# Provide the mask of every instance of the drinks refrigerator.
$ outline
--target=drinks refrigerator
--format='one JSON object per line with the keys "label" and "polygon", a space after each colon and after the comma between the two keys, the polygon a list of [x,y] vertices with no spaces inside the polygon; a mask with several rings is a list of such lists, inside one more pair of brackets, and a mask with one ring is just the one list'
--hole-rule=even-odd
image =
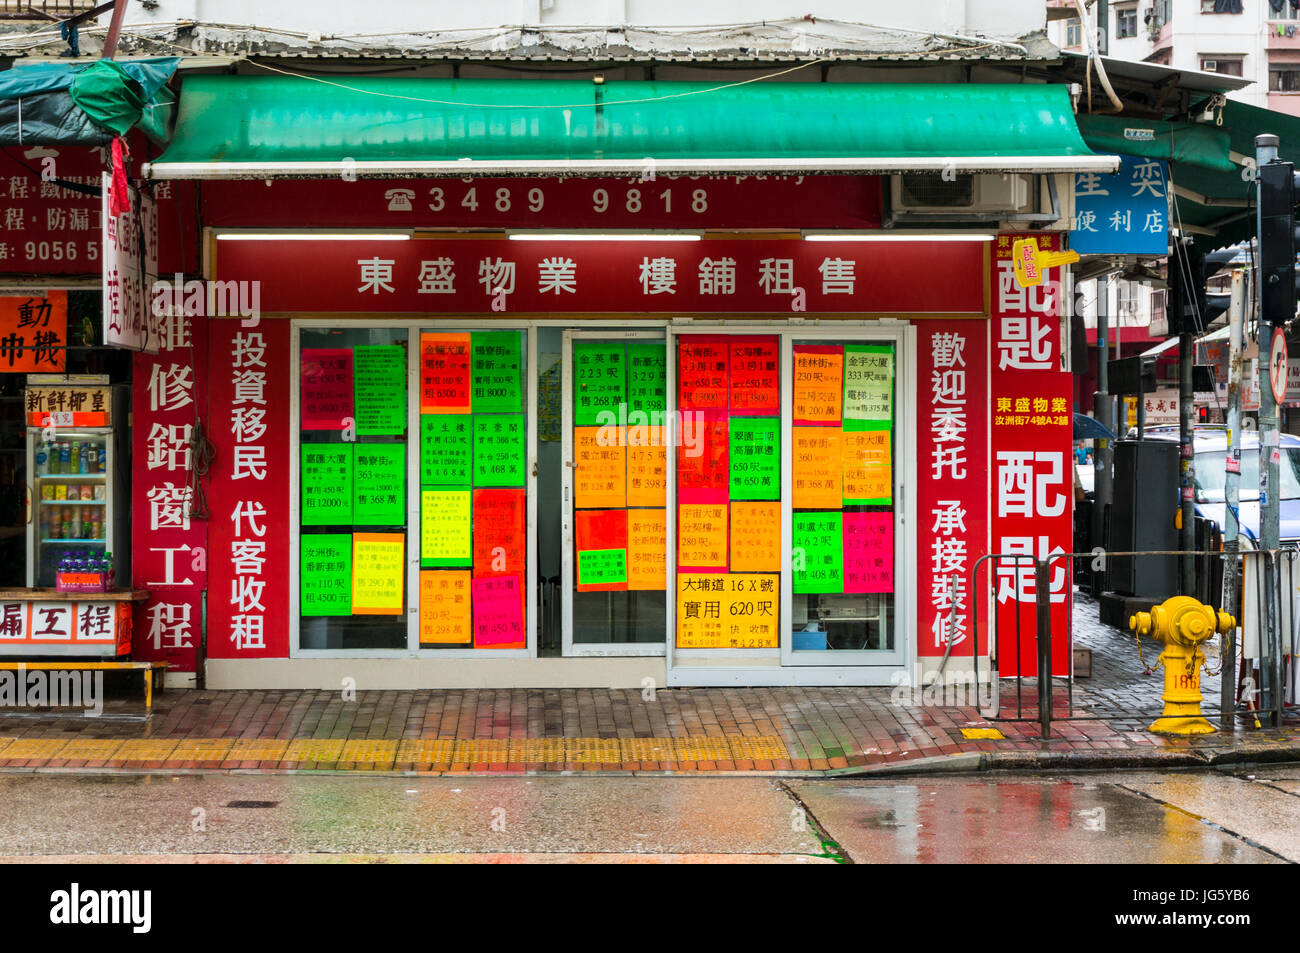
{"label": "drinks refrigerator", "polygon": [[[129,558],[129,455],[126,426],[57,428],[51,438],[42,427],[27,427],[27,470],[30,486],[27,533],[28,544],[27,583],[30,588],[54,588],[56,574],[64,558],[98,563],[110,559],[118,588],[130,585]],[[114,421],[126,421],[124,388],[114,388]]]}

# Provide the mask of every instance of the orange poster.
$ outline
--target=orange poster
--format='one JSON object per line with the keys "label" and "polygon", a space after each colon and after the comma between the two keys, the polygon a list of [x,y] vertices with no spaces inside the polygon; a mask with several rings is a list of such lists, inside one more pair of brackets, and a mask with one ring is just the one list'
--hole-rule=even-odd
{"label": "orange poster", "polygon": [[0,298],[0,372],[64,372],[67,341],[67,291],[51,291],[44,294],[34,294]]}
{"label": "orange poster", "polygon": [[678,508],[678,565],[688,567],[727,567],[728,511],[727,504],[681,504]]}
{"label": "orange poster", "polygon": [[730,557],[730,569],[734,572],[779,572],[781,567],[780,541],[781,537],[780,502],[732,502],[731,507]]}
{"label": "orange poster", "polygon": [[886,430],[848,431],[844,433],[844,477],[843,498],[846,503],[872,503],[889,504],[892,499],[892,477],[890,432]]}
{"label": "orange poster", "polygon": [[794,352],[793,399],[793,418],[796,423],[838,423],[841,419],[841,402],[843,387],[843,346],[797,346]]}
{"label": "orange poster", "polygon": [[420,618],[419,639],[421,644],[455,644],[468,645],[471,641],[471,614],[470,571],[464,570],[420,571]]}
{"label": "orange poster", "polygon": [[386,615],[399,615],[403,612],[405,567],[404,555],[405,533],[353,533],[352,614],[357,615],[373,614]]}
{"label": "orange poster", "polygon": [[627,506],[664,506],[666,502],[666,448],[663,444],[664,427],[633,426],[628,428],[628,443],[626,460],[627,472]]}
{"label": "orange poster", "polygon": [[620,508],[626,506],[625,427],[575,427],[573,433],[575,470],[574,481],[575,508]]}
{"label": "orange poster", "polygon": [[793,433],[792,477],[793,481],[792,504],[795,509],[839,509],[842,505],[842,474],[843,464],[842,433],[838,427],[804,427],[794,426]]}
{"label": "orange poster", "polygon": [[425,332],[420,335],[421,363],[421,414],[438,413],[467,414],[471,411],[470,388],[471,335],[467,332]]}
{"label": "orange poster", "polygon": [[627,511],[627,536],[628,572],[627,589],[632,590],[663,591],[666,587],[666,541],[667,537],[666,510],[662,509],[635,509]]}
{"label": "orange poster", "polygon": [[677,581],[676,644],[678,648],[775,648],[778,644],[779,597],[779,574],[720,574],[678,573]]}

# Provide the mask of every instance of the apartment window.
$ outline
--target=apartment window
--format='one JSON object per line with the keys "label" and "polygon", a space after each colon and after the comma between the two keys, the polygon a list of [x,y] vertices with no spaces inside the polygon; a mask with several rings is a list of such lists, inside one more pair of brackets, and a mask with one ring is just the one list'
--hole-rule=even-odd
{"label": "apartment window", "polygon": [[1269,92],[1300,92],[1300,63],[1284,63],[1269,66]]}
{"label": "apartment window", "polygon": [[1122,38],[1133,37],[1137,35],[1137,10],[1136,6],[1125,8],[1116,8],[1116,38]]}
{"label": "apartment window", "polygon": [[1269,10],[1268,16],[1270,21],[1292,21],[1300,19],[1300,0],[1268,0]]}
{"label": "apartment window", "polygon": [[1239,77],[1243,76],[1243,56],[1234,56],[1210,55],[1200,57],[1201,71]]}
{"label": "apartment window", "polygon": [[1078,18],[1073,18],[1066,21],[1066,40],[1065,44],[1068,48],[1081,45],[1081,20]]}
{"label": "apartment window", "polygon": [[1201,0],[1201,13],[1224,14],[1241,14],[1243,10],[1242,0]]}

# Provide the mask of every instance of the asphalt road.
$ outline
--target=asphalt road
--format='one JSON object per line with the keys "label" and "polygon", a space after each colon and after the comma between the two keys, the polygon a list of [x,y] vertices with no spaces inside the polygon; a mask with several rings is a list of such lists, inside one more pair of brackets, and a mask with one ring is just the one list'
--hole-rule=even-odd
{"label": "asphalt road", "polygon": [[886,780],[795,781],[766,778],[628,777],[443,778],[222,774],[0,774],[0,861],[133,860],[222,863],[244,861],[595,862],[928,863],[1275,863],[1300,860],[1300,768],[1282,767],[1227,773],[1101,773],[1056,776],[958,776]]}

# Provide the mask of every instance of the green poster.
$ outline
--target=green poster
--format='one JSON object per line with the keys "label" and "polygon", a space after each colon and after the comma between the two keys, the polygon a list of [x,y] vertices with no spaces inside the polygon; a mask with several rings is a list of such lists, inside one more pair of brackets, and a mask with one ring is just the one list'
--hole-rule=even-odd
{"label": "green poster", "polygon": [[794,513],[793,518],[793,592],[797,594],[827,593],[838,594],[843,592],[843,551],[842,514],[838,512]]}
{"label": "green poster", "polygon": [[301,526],[351,525],[353,520],[353,446],[349,444],[319,444],[303,443],[301,447]]}
{"label": "green poster", "polygon": [[608,550],[578,550],[578,572],[580,585],[596,585],[627,582],[627,553],[625,549],[612,549]]}
{"label": "green poster", "polygon": [[729,443],[730,495],[731,500],[749,501],[780,500],[780,418],[774,416],[761,418],[732,417],[729,424]]}
{"label": "green poster", "polygon": [[627,343],[627,359],[628,397],[629,411],[640,411],[648,413],[661,412],[666,409],[666,347],[663,341]]}
{"label": "green poster", "polygon": [[477,487],[522,487],[525,482],[525,455],[526,439],[525,416],[521,414],[505,414],[483,415],[474,414],[473,419],[473,485]]}
{"label": "green poster", "polygon": [[301,615],[306,616],[351,616],[352,535],[346,534],[304,534],[300,537],[301,561],[300,585],[301,597]]}
{"label": "green poster", "polygon": [[523,410],[522,394],[521,335],[519,331],[474,331],[471,335],[471,409],[473,413],[517,413]]}
{"label": "green poster", "polygon": [[893,348],[889,345],[845,345],[843,418],[846,422],[853,421],[887,423],[892,422],[893,410],[892,401],[894,366]]}
{"label": "green poster", "polygon": [[354,384],[354,408],[357,435],[400,435],[405,432],[407,415],[406,380],[406,349],[399,345],[380,345],[376,346],[357,346],[353,348]]}
{"label": "green poster", "polygon": [[[627,403],[626,375],[624,366],[625,346],[622,342],[590,341],[573,341],[572,372],[574,395],[574,425],[580,427],[609,425],[618,423],[620,408]],[[613,418],[601,414],[613,413]]]}
{"label": "green poster", "polygon": [[386,444],[357,444],[354,453],[354,497],[353,524],[357,526],[404,526],[406,521],[405,474],[405,446]]}
{"label": "green poster", "polygon": [[420,484],[471,485],[471,457],[472,417],[462,414],[427,414],[420,417]]}

